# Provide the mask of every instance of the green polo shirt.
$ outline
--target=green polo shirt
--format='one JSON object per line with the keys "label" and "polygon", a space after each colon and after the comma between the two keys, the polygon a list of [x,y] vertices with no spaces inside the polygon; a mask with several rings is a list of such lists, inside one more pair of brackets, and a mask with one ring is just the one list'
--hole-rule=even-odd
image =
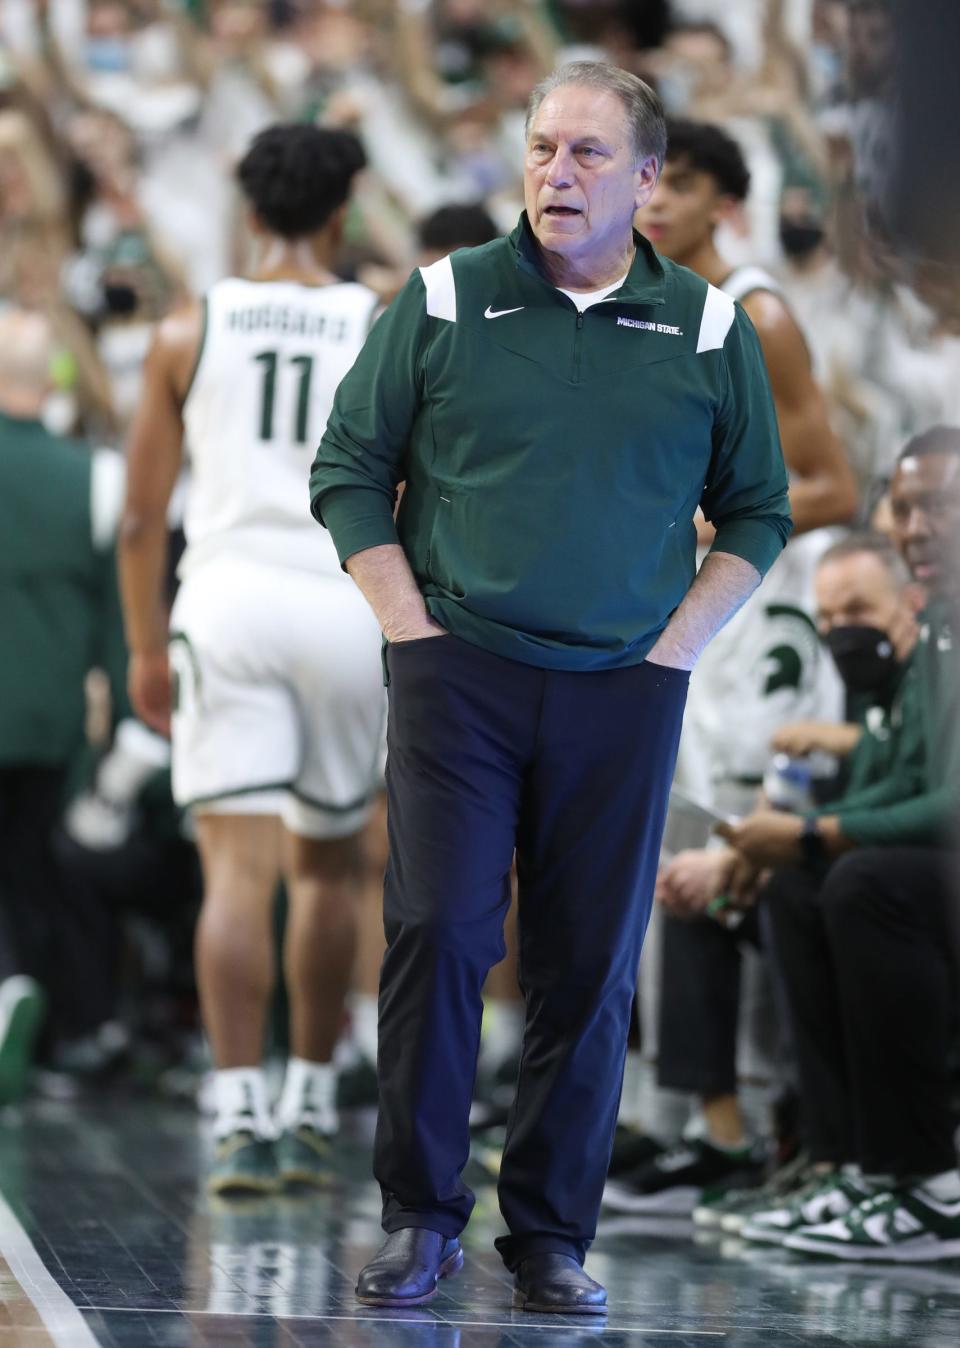
{"label": "green polo shirt", "polygon": [[[718,530],[713,550],[741,556],[762,573],[773,563],[791,530],[787,480],[765,366],[752,324],[735,301],[691,272],[659,257],[639,234],[634,262],[622,287],[583,313],[539,272],[536,246],[524,216],[511,237],[462,251],[414,273],[374,330],[340,389],[311,473],[311,510],[330,531],[342,562],[358,551],[400,541],[431,614],[451,632],[485,649],[532,665],[573,670],[612,668],[642,662],[696,575],[694,512],[699,504]],[[400,481],[407,484],[395,523],[395,495]]]}

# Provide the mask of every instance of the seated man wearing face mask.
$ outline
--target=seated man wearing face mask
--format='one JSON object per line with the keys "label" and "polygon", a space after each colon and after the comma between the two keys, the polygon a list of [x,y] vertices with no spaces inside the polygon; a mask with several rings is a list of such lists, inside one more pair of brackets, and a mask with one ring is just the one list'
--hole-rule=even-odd
{"label": "seated man wearing face mask", "polygon": [[[749,1213],[740,1235],[797,1251],[841,1259],[915,1262],[960,1256],[960,1173],[957,1168],[949,1061],[957,1020],[960,961],[960,900],[957,889],[957,817],[960,798],[960,698],[955,641],[958,593],[957,540],[960,535],[960,429],[940,426],[913,438],[898,461],[889,491],[894,541],[927,597],[917,641],[885,717],[867,715],[865,728],[851,754],[849,783],[839,801],[806,816],[764,811],[719,830],[753,869],[775,868],[760,884],[760,921],[783,985],[799,1076],[806,1139],[814,1166],[803,1188]],[[887,647],[868,618],[848,614],[833,641],[849,671],[879,668]]]}
{"label": "seated man wearing face mask", "polygon": [[[904,680],[918,633],[915,615],[920,598],[905,563],[889,540],[876,534],[856,534],[828,549],[817,566],[814,585],[818,631],[845,683],[849,721],[799,721],[779,728],[770,747],[798,759],[818,750],[841,758],[845,795],[897,780],[906,794],[920,789],[924,758],[916,707],[912,703],[916,684]],[[754,883],[753,869],[734,848],[714,847],[679,852],[658,874],[657,900],[675,920],[664,923],[664,958],[685,975],[662,980],[659,1022],[658,1079],[662,1087],[697,1093],[706,1104],[725,1099],[737,1104],[737,1055],[744,942],[760,943],[756,909],[732,914],[730,897],[743,881]],[[654,1160],[628,1183],[610,1183],[604,1198],[612,1209],[629,1212],[693,1212],[696,1222],[711,1226],[732,1215],[723,1200],[701,1201],[701,1189],[748,1183],[748,1165],[704,1140],[687,1145],[697,1164],[677,1179],[675,1169]],[[802,821],[794,814],[763,812],[767,827],[797,831]],[[769,1193],[752,1191],[757,1204],[769,1203]],[[774,1192],[779,1193],[783,1177],[773,1177]]]}

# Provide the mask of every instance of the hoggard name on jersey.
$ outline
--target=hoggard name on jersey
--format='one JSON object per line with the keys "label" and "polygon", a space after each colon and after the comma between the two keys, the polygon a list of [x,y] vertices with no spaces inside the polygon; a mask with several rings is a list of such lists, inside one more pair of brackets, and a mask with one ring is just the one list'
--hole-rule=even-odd
{"label": "hoggard name on jersey", "polygon": [[228,330],[250,333],[270,332],[285,335],[319,338],[334,342],[342,342],[346,337],[348,329],[347,320],[342,317],[307,311],[289,305],[261,304],[228,310],[226,322]]}

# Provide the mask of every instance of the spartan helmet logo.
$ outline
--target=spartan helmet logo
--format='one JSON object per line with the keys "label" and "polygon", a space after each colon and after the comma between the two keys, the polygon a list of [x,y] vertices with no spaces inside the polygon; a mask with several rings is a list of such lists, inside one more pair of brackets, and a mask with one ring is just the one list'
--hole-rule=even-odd
{"label": "spartan helmet logo", "polygon": [[802,681],[803,664],[800,652],[793,645],[781,644],[767,651],[765,657],[767,673],[763,691],[765,696],[771,695],[781,688],[799,690]]}
{"label": "spartan helmet logo", "polygon": [[820,657],[820,644],[816,629],[809,615],[801,609],[787,604],[771,604],[766,606],[765,612],[770,633],[761,664],[763,676],[763,696],[768,697],[783,689],[799,691],[812,680]]}

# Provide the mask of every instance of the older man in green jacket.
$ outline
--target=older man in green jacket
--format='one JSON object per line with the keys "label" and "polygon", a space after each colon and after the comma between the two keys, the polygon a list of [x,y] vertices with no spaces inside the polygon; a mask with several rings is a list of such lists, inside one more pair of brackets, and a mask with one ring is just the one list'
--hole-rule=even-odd
{"label": "older man in green jacket", "polygon": [[[388,1242],[361,1275],[357,1292],[367,1305],[419,1305],[463,1262],[458,1239],[474,1201],[463,1179],[485,976],[502,955],[512,856],[518,855],[521,980],[527,1004],[524,1053],[498,1188],[509,1232],[497,1246],[516,1278],[515,1305],[532,1311],[602,1314],[606,1293],[581,1270],[595,1227],[616,1118],[630,1013],[690,668],[707,642],[744,600],[779,553],[791,527],[782,455],[766,372],[750,321],[727,295],[662,258],[631,228],[634,209],[651,195],[663,160],[665,133],[659,100],[639,79],[609,66],[579,62],[561,69],[533,93],[528,119],[525,212],[512,236],[446,258],[415,273],[380,322],[340,389],[311,477],[312,505],[380,620],[388,644],[390,857],[384,897],[387,940],[380,999],[380,1113],[375,1154]],[[696,575],[694,513],[699,504],[718,529],[713,550]],[[407,484],[395,524],[395,493]]]}

